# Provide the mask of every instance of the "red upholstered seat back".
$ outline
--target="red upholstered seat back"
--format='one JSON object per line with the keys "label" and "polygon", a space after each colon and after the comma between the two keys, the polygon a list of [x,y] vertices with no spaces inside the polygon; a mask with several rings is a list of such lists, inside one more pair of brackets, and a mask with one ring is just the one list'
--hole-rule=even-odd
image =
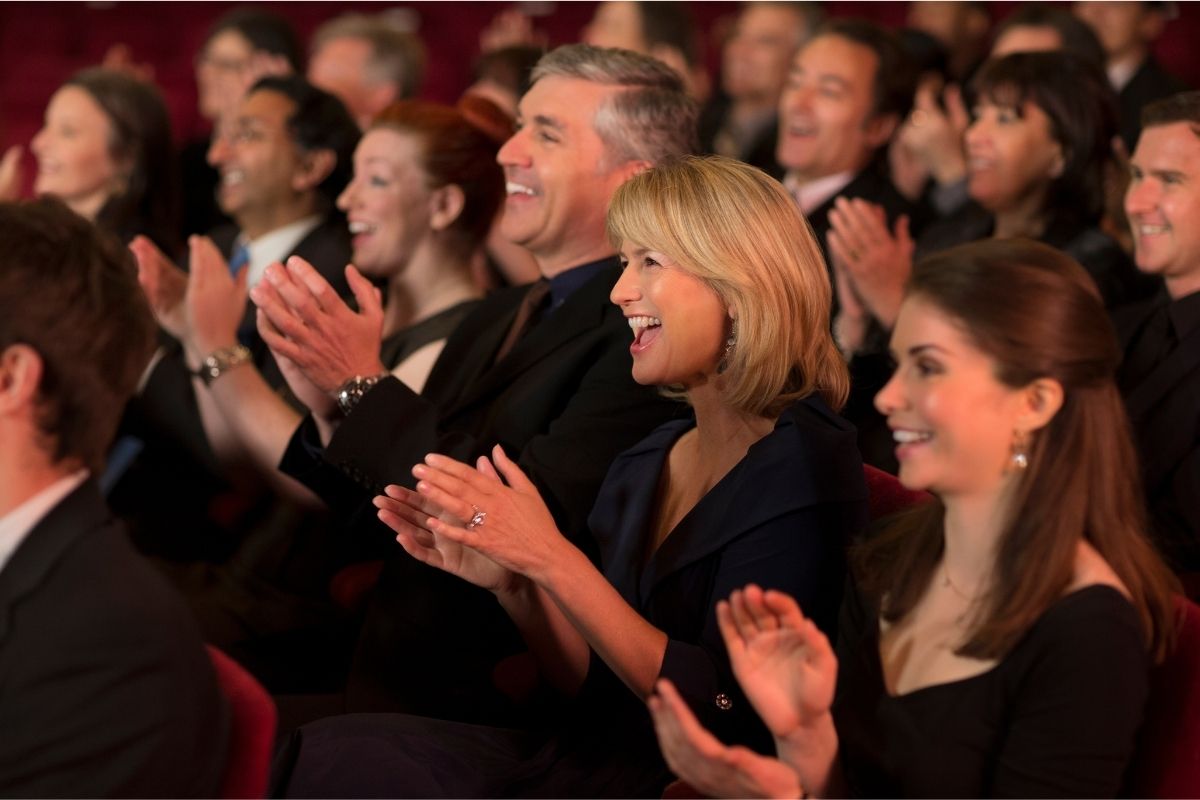
{"label": "red upholstered seat back", "polygon": [[871,520],[876,520],[918,504],[929,501],[933,497],[928,492],[908,489],[901,484],[898,478],[880,469],[864,464],[863,470],[869,493],[869,512]]}
{"label": "red upholstered seat back", "polygon": [[276,708],[269,694],[246,670],[218,649],[210,645],[207,648],[223,694],[228,698],[231,714],[231,724],[228,761],[222,783],[220,797],[225,798],[264,798],[266,793],[277,722]]}
{"label": "red upholstered seat back", "polygon": [[1150,694],[1137,749],[1128,777],[1126,795],[1136,797],[1167,798],[1200,797],[1200,606],[1179,595],[1175,600],[1183,619],[1177,645],[1169,656],[1152,673]]}

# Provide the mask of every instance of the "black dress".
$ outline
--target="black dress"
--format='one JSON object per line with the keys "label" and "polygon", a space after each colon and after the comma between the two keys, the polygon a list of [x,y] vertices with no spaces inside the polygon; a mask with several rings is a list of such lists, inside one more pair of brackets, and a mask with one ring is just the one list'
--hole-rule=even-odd
{"label": "black dress", "polygon": [[1119,790],[1126,765],[1131,756],[1148,689],[1149,660],[1140,624],[1133,606],[1116,590],[1107,586],[1090,586],[1067,595],[1050,607],[1019,642],[993,669],[972,677],[891,696],[885,687],[879,653],[878,615],[859,600],[846,602],[840,622],[839,683],[834,708],[842,765],[852,796],[878,797],[1112,797]]}
{"label": "black dress", "polygon": [[[674,682],[704,724],[722,739],[767,749],[770,739],[733,677],[715,618],[715,603],[751,581],[793,594],[808,614],[830,631],[840,597],[844,545],[866,522],[866,492],[852,428],[814,397],[786,410],[773,432],[752,446],[745,457],[685,516],[648,560],[643,555],[654,517],[659,479],[671,445],[695,423],[685,419],[665,424],[614,462],[589,521],[601,548],[604,573],[626,600],[669,638],[660,674]],[[589,796],[658,796],[671,777],[662,761],[646,706],[594,654],[581,692],[562,708],[561,720],[551,735],[394,714],[359,714],[332,718],[303,727],[291,743],[293,767],[284,759],[287,796]]]}

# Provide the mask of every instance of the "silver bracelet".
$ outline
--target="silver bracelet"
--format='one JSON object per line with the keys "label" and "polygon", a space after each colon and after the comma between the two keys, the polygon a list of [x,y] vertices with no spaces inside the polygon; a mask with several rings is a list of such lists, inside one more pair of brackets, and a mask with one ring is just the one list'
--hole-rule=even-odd
{"label": "silver bracelet", "polygon": [[250,350],[241,344],[228,347],[220,348],[206,357],[195,373],[205,384],[209,385],[227,371],[250,361],[252,357]]}

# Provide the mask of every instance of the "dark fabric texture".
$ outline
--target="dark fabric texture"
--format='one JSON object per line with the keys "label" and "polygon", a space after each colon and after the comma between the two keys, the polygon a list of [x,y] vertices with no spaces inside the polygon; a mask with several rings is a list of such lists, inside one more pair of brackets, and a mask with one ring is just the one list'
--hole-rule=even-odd
{"label": "dark fabric texture", "polygon": [[1065,596],[1051,606],[998,665],[980,675],[892,696],[886,691],[880,659],[878,613],[850,592],[840,622],[838,689],[834,707],[842,768],[854,797],[1112,797],[1117,793],[1133,750],[1147,695],[1150,662],[1135,609],[1117,590],[1106,586],[1090,586]]}
{"label": "dark fabric texture", "polygon": [[[1155,541],[1173,568],[1180,573],[1200,572],[1200,387],[1200,292],[1170,303],[1165,293],[1161,297],[1118,314],[1116,324],[1127,359],[1118,375],[1141,460],[1141,473]],[[1151,364],[1137,358],[1141,353],[1155,353]],[[1171,324],[1155,326],[1156,317]],[[1145,341],[1163,336],[1168,342]]]}
{"label": "dark fabric texture", "polygon": [[225,764],[229,714],[194,623],[180,599],[129,545],[123,529],[104,506],[95,482],[90,479],[69,495],[35,526],[0,574],[0,796],[13,797],[212,797],[218,789]]}

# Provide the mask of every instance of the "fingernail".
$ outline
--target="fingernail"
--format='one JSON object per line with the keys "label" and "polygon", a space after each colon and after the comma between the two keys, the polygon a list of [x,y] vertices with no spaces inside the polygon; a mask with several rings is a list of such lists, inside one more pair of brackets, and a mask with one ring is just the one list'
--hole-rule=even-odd
{"label": "fingernail", "polygon": [[417,491],[421,493],[426,493],[430,490],[430,485],[424,481],[419,481],[416,486]]}
{"label": "fingernail", "polygon": [[427,473],[427,468],[422,464],[418,464],[413,467],[412,472],[416,477],[424,477]]}

